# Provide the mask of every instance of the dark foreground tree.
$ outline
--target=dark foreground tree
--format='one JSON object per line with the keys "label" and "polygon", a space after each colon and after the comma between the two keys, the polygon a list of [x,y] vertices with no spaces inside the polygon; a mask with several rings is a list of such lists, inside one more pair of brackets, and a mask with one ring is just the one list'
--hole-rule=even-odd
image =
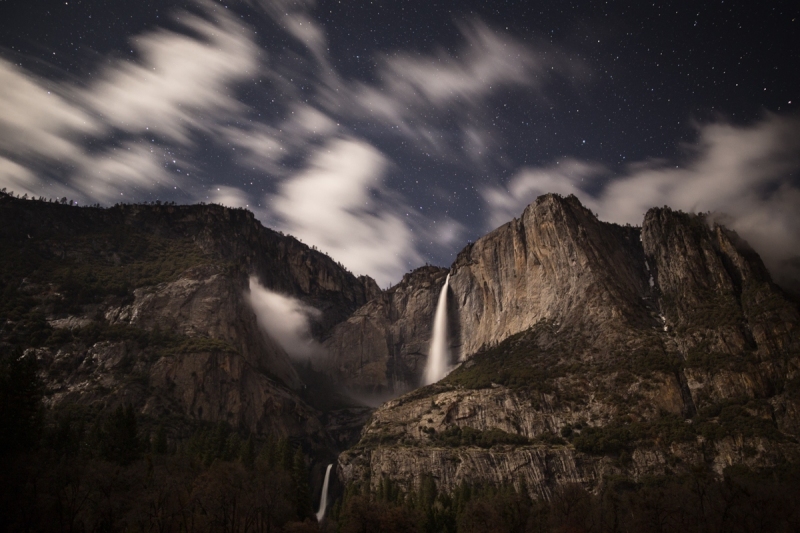
{"label": "dark foreground tree", "polygon": [[19,347],[4,354],[0,354],[0,457],[18,451],[31,449],[36,445],[42,428],[41,389],[36,373],[37,369],[36,358],[32,355],[25,356]]}

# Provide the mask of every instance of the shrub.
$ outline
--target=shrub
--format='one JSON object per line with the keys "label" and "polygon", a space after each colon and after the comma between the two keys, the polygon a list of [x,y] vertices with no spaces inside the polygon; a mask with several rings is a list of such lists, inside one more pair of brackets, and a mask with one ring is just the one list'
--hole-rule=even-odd
{"label": "shrub", "polygon": [[484,431],[478,430],[468,426],[461,427],[457,426],[451,426],[439,433],[435,433],[430,437],[434,443],[450,447],[471,446],[477,446],[483,448],[490,448],[496,445],[524,445],[530,443],[530,439],[521,435],[508,433],[498,428],[491,428]]}

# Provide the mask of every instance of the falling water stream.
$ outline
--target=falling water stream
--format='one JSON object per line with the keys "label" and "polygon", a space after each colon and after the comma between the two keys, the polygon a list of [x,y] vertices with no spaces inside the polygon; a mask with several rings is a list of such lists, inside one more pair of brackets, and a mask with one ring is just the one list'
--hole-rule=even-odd
{"label": "falling water stream", "polygon": [[434,319],[433,330],[428,359],[423,376],[423,385],[428,385],[438,381],[447,375],[449,368],[448,331],[447,330],[447,296],[450,275],[448,274],[446,280],[439,297]]}
{"label": "falling water stream", "polygon": [[327,501],[327,497],[329,482],[330,473],[333,465],[330,463],[327,467],[323,483],[319,509],[316,515],[318,522],[321,521],[324,516],[326,511]]}

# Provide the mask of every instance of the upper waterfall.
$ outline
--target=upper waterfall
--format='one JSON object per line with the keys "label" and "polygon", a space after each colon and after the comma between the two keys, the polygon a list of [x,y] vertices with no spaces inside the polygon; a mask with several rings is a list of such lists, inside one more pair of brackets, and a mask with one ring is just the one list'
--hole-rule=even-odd
{"label": "upper waterfall", "polygon": [[426,385],[434,383],[446,376],[449,370],[449,343],[447,327],[447,298],[450,274],[448,273],[445,283],[440,293],[434,319],[433,329],[429,353],[423,377],[422,384]]}

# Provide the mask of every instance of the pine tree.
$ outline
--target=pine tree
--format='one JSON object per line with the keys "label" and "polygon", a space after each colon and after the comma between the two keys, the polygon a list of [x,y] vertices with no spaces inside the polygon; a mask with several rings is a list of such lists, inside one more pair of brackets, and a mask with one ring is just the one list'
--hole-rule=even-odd
{"label": "pine tree", "polygon": [[311,503],[310,490],[308,480],[308,472],[306,467],[305,458],[301,448],[299,446],[294,455],[292,474],[295,496],[294,500],[298,519],[301,520],[311,517],[313,512]]}
{"label": "pine tree", "polygon": [[29,449],[36,445],[42,429],[41,389],[36,373],[37,367],[35,356],[24,356],[21,348],[17,347],[10,354],[0,357],[0,456],[18,450]]}
{"label": "pine tree", "polygon": [[152,449],[154,453],[163,455],[167,453],[168,449],[168,445],[166,437],[166,433],[165,428],[162,423],[158,428],[155,438],[152,445]]}
{"label": "pine tree", "polygon": [[106,459],[123,465],[127,465],[138,459],[141,450],[135,413],[131,404],[124,408],[120,405],[106,420],[101,430],[100,439],[100,455]]}
{"label": "pine tree", "polygon": [[241,445],[240,459],[244,466],[250,469],[254,466],[255,460],[255,442],[251,434],[246,441]]}

